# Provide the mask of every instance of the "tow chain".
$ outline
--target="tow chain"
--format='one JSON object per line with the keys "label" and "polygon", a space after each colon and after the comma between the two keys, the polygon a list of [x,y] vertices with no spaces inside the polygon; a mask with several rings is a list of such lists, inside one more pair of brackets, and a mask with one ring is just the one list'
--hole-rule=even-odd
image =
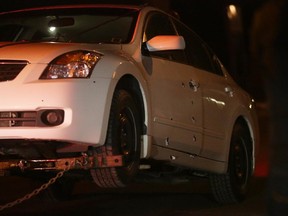
{"label": "tow chain", "polygon": [[30,199],[35,196],[36,196],[41,192],[48,188],[50,185],[54,184],[57,180],[63,176],[65,172],[69,171],[72,166],[71,162],[70,164],[65,167],[65,169],[57,173],[57,175],[49,180],[49,181],[38,188],[34,189],[31,193],[29,193],[26,195],[16,200],[3,205],[0,205],[0,212],[4,210],[5,209],[13,207],[16,205],[20,204],[25,201]]}

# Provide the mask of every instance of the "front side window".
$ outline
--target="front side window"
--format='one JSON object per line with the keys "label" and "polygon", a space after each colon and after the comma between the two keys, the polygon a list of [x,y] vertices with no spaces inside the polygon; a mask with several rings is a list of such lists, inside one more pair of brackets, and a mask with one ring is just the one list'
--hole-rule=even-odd
{"label": "front side window", "polygon": [[5,14],[0,17],[0,41],[54,41],[69,42],[92,43],[129,43],[133,35],[137,17],[139,11],[131,9],[111,8],[61,8],[59,9],[48,9],[27,11]]}
{"label": "front side window", "polygon": [[152,15],[151,13],[146,24],[143,41],[147,41],[158,35],[176,35],[176,33],[175,29],[168,16],[158,13],[153,13]]}
{"label": "front side window", "polygon": [[[172,23],[171,19],[168,15],[160,13],[151,13],[148,18],[146,24],[146,25],[143,36],[143,42],[145,42],[151,39],[156,36],[161,35],[177,35],[177,33],[173,23]],[[186,63],[185,58],[185,56],[183,50],[168,50],[164,51],[150,52],[150,56],[163,58],[168,60],[173,61],[184,63]]]}

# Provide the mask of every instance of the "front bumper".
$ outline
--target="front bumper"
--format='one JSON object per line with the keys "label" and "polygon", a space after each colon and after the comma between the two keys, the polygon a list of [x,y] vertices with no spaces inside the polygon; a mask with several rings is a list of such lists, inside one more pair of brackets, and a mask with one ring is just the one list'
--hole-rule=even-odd
{"label": "front bumper", "polygon": [[51,140],[81,144],[97,147],[104,144],[106,136],[107,122],[109,114],[109,103],[108,96],[110,79],[82,79],[60,80],[42,80],[32,81],[28,79],[19,80],[21,77],[12,81],[0,83],[0,91],[5,95],[1,98],[0,109],[0,113],[10,114],[17,113],[38,113],[42,110],[60,110],[64,112],[64,118],[60,125],[52,126],[47,126],[42,124],[30,125],[25,124],[20,126],[9,125],[13,120],[13,116],[4,116],[4,122],[0,127],[0,139],[11,140],[15,139],[32,140]]}

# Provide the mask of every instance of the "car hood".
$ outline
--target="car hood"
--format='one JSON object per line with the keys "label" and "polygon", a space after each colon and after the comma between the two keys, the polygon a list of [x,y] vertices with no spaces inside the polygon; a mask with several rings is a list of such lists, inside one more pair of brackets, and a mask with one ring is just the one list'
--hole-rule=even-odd
{"label": "car hood", "polygon": [[122,45],[101,45],[87,44],[65,43],[41,42],[42,43],[28,42],[18,42],[16,43],[0,43],[0,60],[25,60],[31,63],[40,63],[47,64],[51,62],[55,58],[64,53],[76,50],[91,50],[105,54],[105,52],[112,51],[120,50]]}

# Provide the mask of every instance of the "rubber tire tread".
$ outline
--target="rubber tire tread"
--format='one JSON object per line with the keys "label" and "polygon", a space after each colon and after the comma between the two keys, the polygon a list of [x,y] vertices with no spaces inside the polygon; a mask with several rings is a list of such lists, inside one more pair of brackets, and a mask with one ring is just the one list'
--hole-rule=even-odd
{"label": "rubber tire tread", "polygon": [[[236,191],[236,193],[233,189],[233,185],[234,183],[230,176],[229,170],[231,165],[232,165],[230,160],[229,158],[228,172],[224,174],[211,174],[209,175],[209,179],[212,191],[213,194],[216,201],[221,204],[233,204],[238,203],[244,200],[246,194],[245,193],[241,194]],[[251,149],[249,149],[247,145],[250,139],[249,138],[249,134],[248,130],[245,130],[241,123],[236,123],[233,130],[233,136],[235,133],[241,133],[242,138],[245,140],[245,145],[247,153],[248,159],[248,181],[251,176]],[[230,151],[230,155],[231,157],[231,153]],[[231,145],[232,147],[232,142]]]}
{"label": "rubber tire tread", "polygon": [[[122,168],[117,168],[111,167],[113,168],[102,168],[94,169],[90,170],[90,173],[96,185],[102,188],[114,188],[125,187],[127,184],[126,179],[124,182],[122,176],[120,176],[120,173]],[[130,94],[127,91],[123,90],[116,90],[114,94],[112,102],[108,128],[106,142],[105,146],[103,146],[97,149],[97,155],[101,154],[104,156],[109,155],[113,155],[113,148],[112,144],[113,144],[111,140],[113,140],[111,131],[113,127],[113,123],[114,113],[114,108],[119,102],[119,98],[121,98],[121,96],[125,95],[132,98]],[[127,181],[130,181],[131,179],[135,174],[133,173],[132,172],[131,176],[127,176]],[[137,137],[138,135],[139,143],[138,143],[140,146],[140,138],[139,140],[140,135],[139,128],[140,128],[138,125],[138,132]],[[138,161],[135,161],[135,165],[138,170],[139,163]],[[134,110],[136,110],[136,104],[132,104],[133,107],[134,105]],[[140,149],[139,151],[139,162],[140,160]],[[133,114],[137,116],[137,112]],[[136,121],[138,120],[137,118]]]}

